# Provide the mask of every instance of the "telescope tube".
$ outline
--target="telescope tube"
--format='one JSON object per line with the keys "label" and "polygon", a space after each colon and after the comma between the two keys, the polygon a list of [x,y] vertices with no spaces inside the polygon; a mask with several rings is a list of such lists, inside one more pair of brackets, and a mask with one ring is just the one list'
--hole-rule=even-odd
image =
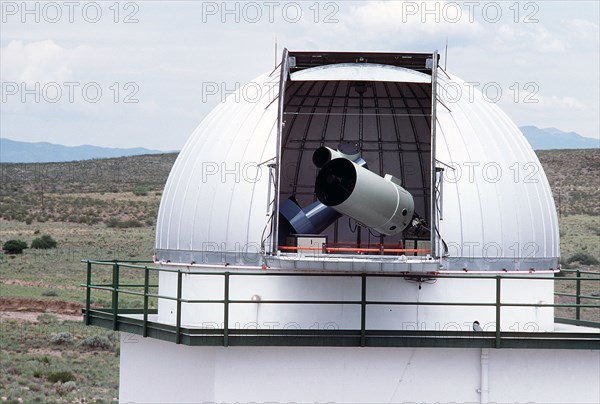
{"label": "telescope tube", "polygon": [[320,202],[354,219],[363,225],[373,229],[381,234],[390,236],[402,232],[411,222],[414,212],[414,203],[412,195],[400,186],[400,180],[388,174],[384,178],[368,170],[345,158],[334,158],[323,165],[317,177],[315,187],[317,197]]}

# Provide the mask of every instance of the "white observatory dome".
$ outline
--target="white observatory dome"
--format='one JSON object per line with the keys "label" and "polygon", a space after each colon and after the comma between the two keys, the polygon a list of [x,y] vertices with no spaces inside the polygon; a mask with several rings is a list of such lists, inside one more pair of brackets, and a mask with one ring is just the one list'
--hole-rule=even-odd
{"label": "white observatory dome", "polygon": [[[429,148],[432,76],[407,68],[364,62],[359,69],[350,69],[347,63],[331,63],[324,68],[318,66],[291,73],[286,82],[285,107],[280,100],[280,69],[260,76],[218,105],[201,123],[186,143],[172,169],[162,197],[156,231],[156,252],[158,260],[165,262],[259,266],[265,264],[265,254],[277,253],[278,238],[272,228],[276,210],[290,194],[302,205],[315,200],[313,185],[317,170],[309,163],[311,152],[322,145],[334,147],[340,140],[351,140],[363,146],[363,156],[370,170],[395,174],[414,197],[415,209],[427,222],[431,222],[429,205],[432,149],[437,172],[436,232],[440,238],[439,254],[441,269],[510,270],[557,269],[559,259],[559,242],[557,218],[549,184],[537,157],[516,125],[493,103],[476,90],[471,92],[463,81],[440,70],[437,75],[435,115],[435,143]],[[337,219],[344,224],[332,226],[326,231],[329,241],[348,241],[356,233],[349,233],[346,219]],[[351,113],[351,107],[359,98],[350,88],[360,91],[360,113]],[[278,116],[282,116],[283,137],[278,141]],[[362,231],[365,240],[380,236]],[[288,157],[279,160],[279,149]]]}
{"label": "white observatory dome", "polygon": [[[556,211],[548,182],[535,154],[515,124],[493,102],[437,66],[438,53],[284,52],[280,65],[233,93],[203,120],[178,155],[163,193],[157,222],[155,266],[115,263],[113,281],[118,283],[119,268],[144,269],[144,285],[129,285],[138,291],[113,288],[114,310],[86,308],[86,322],[121,331],[121,402],[297,402],[374,403],[427,402],[598,402],[588,387],[598,380],[598,356],[589,353],[598,336],[569,318],[555,318],[554,284],[560,256]],[[580,371],[559,389],[550,389],[543,375],[558,373],[565,367]],[[144,286],[144,311],[118,308],[121,293],[139,294]],[[101,286],[88,282],[88,293]]]}

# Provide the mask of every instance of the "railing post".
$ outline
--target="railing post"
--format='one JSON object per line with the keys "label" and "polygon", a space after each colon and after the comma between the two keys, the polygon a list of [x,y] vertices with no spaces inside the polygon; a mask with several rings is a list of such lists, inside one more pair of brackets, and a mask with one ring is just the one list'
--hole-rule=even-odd
{"label": "railing post", "polygon": [[179,269],[177,276],[178,276],[177,281],[177,299],[176,328],[176,344],[181,344],[181,310],[182,288],[182,273]]}
{"label": "railing post", "polygon": [[113,271],[112,294],[112,298],[113,320],[113,330],[118,330],[118,299],[119,277],[119,266],[117,260],[113,264]]}
{"label": "railing post", "polygon": [[149,269],[146,265],[144,268],[145,272],[144,277],[144,303],[143,326],[143,336],[145,339],[148,335],[148,328],[147,324],[148,320],[148,304],[149,282]]}
{"label": "railing post", "polygon": [[501,348],[501,276],[497,274],[496,279],[496,305],[495,303],[496,311],[496,319],[495,344],[495,348]]}
{"label": "railing post", "polygon": [[576,320],[580,321],[581,307],[580,309],[581,299],[581,278],[580,280],[581,274],[579,268],[576,272]]}
{"label": "railing post", "polygon": [[229,344],[229,289],[230,273],[225,271],[224,277],[225,275],[224,284],[224,320],[223,341],[223,345],[228,348]]}
{"label": "railing post", "polygon": [[91,323],[90,313],[91,299],[91,286],[90,288],[92,276],[92,264],[88,259],[87,264],[87,270],[86,293],[86,308],[85,321],[85,325],[90,325]]}
{"label": "railing post", "polygon": [[366,344],[366,299],[367,289],[366,285],[367,279],[365,272],[364,274],[363,272],[361,282],[361,328],[360,332],[361,338],[360,343],[363,348]]}

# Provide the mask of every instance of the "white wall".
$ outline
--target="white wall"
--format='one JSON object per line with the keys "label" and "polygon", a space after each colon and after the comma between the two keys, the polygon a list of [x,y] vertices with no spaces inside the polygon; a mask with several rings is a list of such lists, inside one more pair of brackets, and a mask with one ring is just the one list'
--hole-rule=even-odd
{"label": "white wall", "polygon": [[[250,403],[378,403],[479,403],[480,371],[480,349],[369,348],[242,347],[190,347],[122,333],[121,356],[120,401],[146,403]],[[489,402],[494,403],[540,403],[583,404],[600,402],[600,351],[550,350],[501,350],[489,350]]]}
{"label": "white wall", "polygon": [[[230,276],[230,300],[251,300],[256,295],[262,300],[320,300],[361,301],[361,276],[347,277],[328,277]],[[255,303],[257,304],[230,304],[230,328],[256,327],[269,328],[283,328],[289,324],[298,325],[303,328],[319,328],[360,329],[360,305],[281,305]],[[375,305],[367,307],[367,328],[395,330],[417,329],[470,331],[473,321],[478,320],[486,331],[495,330],[495,307],[443,306],[400,306]],[[496,284],[494,279],[441,279],[419,284],[400,278],[369,278],[367,284],[367,300],[378,301],[495,303]],[[542,308],[506,307],[501,310],[501,328],[506,331],[553,331],[553,307]],[[502,302],[536,304],[553,303],[554,283],[550,280],[502,280]],[[202,300],[219,300],[224,298],[224,276],[183,274],[183,298]],[[223,304],[182,304],[182,325],[199,327],[222,328],[223,320]],[[176,324],[176,302],[161,298],[158,305],[159,323]],[[176,273],[160,273],[159,295],[176,297],[177,277]],[[548,273],[535,275],[541,277],[547,277]]]}

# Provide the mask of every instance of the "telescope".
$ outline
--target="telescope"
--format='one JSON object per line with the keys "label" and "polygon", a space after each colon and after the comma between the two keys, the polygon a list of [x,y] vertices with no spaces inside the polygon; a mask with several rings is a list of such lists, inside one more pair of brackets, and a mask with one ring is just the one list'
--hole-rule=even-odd
{"label": "telescope", "polygon": [[349,216],[364,226],[372,229],[383,235],[391,236],[400,233],[411,223],[414,213],[414,201],[412,195],[401,186],[401,181],[397,178],[388,174],[384,178],[345,158],[338,157],[330,160],[322,166],[316,180],[315,189],[318,200],[323,204],[342,214]]}
{"label": "telescope", "polygon": [[401,187],[401,180],[388,174],[382,177],[368,170],[367,163],[361,156],[357,143],[341,142],[337,150],[324,146],[320,147],[313,153],[312,160],[314,165],[320,169],[316,179],[315,190],[318,200],[302,209],[292,197],[283,202],[280,209],[280,214],[289,231],[295,234],[318,234],[322,232],[340,217],[345,214],[364,226],[372,229],[383,235],[394,235],[400,233],[411,223],[414,213],[414,202],[411,194]]}

